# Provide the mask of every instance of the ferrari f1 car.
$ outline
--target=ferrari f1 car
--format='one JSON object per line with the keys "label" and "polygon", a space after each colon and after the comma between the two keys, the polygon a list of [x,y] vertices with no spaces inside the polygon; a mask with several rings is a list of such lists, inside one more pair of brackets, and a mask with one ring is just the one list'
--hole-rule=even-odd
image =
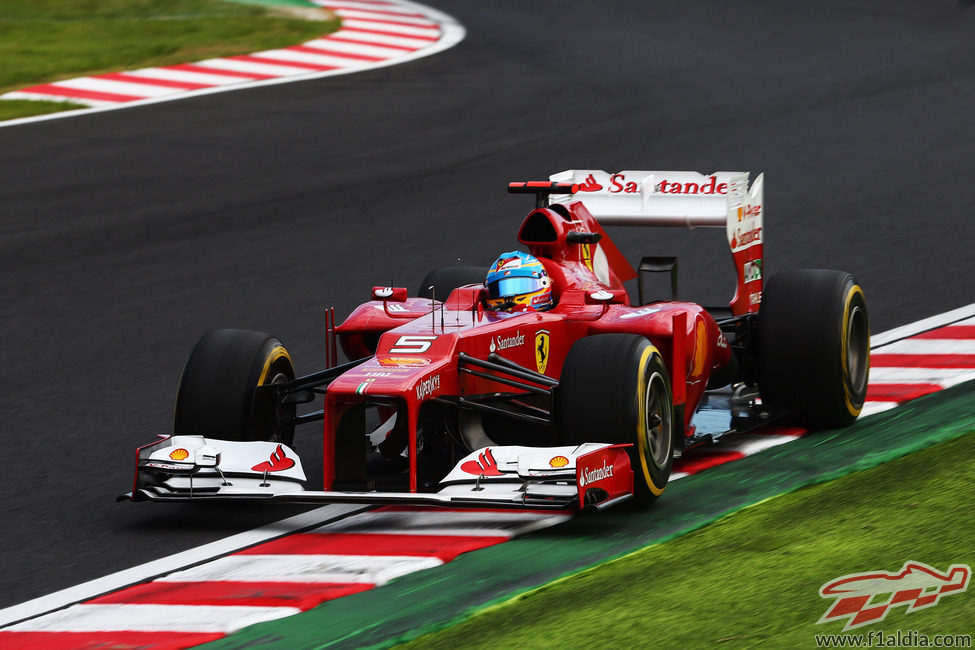
{"label": "ferrari f1 car", "polygon": [[[569,170],[542,182],[511,183],[509,192],[535,194],[536,206],[522,222],[517,239],[544,268],[554,306],[544,311],[510,305],[492,309],[484,268],[446,267],[431,270],[413,297],[402,287],[372,287],[371,297],[337,326],[333,311],[326,325],[326,369],[296,378],[290,356],[278,339],[263,333],[233,329],[210,331],[194,346],[178,388],[173,433],[137,449],[134,489],[122,499],[161,501],[256,499],[292,502],[388,503],[554,509],[601,508],[630,498],[647,506],[665,490],[674,460],[687,449],[785,417],[808,427],[843,427],[855,421],[865,399],[869,362],[869,321],[863,292],[851,274],[828,270],[794,270],[763,278],[763,175],[750,184],[748,173]],[[603,225],[724,227],[737,279],[736,292],[728,307],[710,309],[676,299],[676,258],[644,257],[634,270],[607,235]],[[292,446],[295,429],[314,422],[323,435],[323,489],[307,490],[301,462]],[[668,299],[643,294],[653,273],[673,286]],[[623,282],[638,277],[639,302],[633,305]],[[338,347],[349,361],[339,364]]]}

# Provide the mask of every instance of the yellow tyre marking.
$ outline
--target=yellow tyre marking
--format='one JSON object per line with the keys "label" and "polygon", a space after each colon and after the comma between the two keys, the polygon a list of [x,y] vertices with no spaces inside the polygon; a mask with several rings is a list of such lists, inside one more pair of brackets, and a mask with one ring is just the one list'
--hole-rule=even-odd
{"label": "yellow tyre marking", "polygon": [[267,380],[270,369],[275,362],[281,358],[286,358],[291,366],[293,367],[292,361],[284,346],[278,345],[272,349],[265,362],[258,380],[257,385],[264,385]]}
{"label": "yellow tyre marking", "polygon": [[665,487],[657,487],[651,476],[647,461],[649,453],[646,432],[646,412],[645,408],[647,395],[646,370],[648,363],[648,358],[657,351],[653,345],[649,345],[644,351],[639,362],[638,413],[637,433],[638,443],[638,452],[645,482],[653,495],[658,496],[664,491]]}
{"label": "yellow tyre marking", "polygon": [[854,295],[859,294],[865,300],[862,290],[859,285],[854,284],[851,288],[846,297],[844,306],[841,341],[841,366],[843,370],[843,376],[844,380],[843,385],[844,399],[849,413],[854,416],[858,416],[862,410],[862,406],[856,407],[852,404],[850,388],[852,381],[847,363],[847,352],[849,319],[851,312],[851,305]]}

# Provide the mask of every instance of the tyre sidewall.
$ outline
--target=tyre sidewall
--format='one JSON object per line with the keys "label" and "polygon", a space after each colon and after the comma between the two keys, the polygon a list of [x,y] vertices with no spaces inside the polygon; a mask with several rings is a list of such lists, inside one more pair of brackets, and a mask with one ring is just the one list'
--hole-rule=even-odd
{"label": "tyre sidewall", "polygon": [[[266,423],[275,421],[274,414],[254,414],[254,388],[275,379],[294,379],[293,363],[279,340],[264,333],[245,330],[224,329],[207,332],[194,347],[181,377],[174,413],[174,434],[202,435],[218,439],[241,441],[269,439]],[[278,432],[278,438],[287,437],[288,431]]]}
{"label": "tyre sidewall", "polygon": [[[560,440],[567,444],[594,442],[631,445],[628,449],[634,474],[634,495],[639,505],[650,505],[663,491],[671,473],[673,441],[673,417],[669,375],[658,351],[645,337],[631,334],[605,334],[582,338],[572,346],[564,364],[558,391],[557,409]],[[650,453],[645,433],[646,429],[645,409],[648,381],[656,376],[665,389],[670,429],[668,440],[670,452],[663,462],[657,463]]]}
{"label": "tyre sidewall", "polygon": [[[851,274],[831,270],[806,269],[783,272],[772,277],[766,288],[759,317],[759,385],[763,400],[773,410],[783,409],[794,412],[802,424],[818,428],[841,427],[850,425],[859,414],[865,399],[869,366],[869,321],[863,292]],[[862,331],[857,345],[865,346],[858,382],[851,375],[848,360],[848,329],[852,324]]]}

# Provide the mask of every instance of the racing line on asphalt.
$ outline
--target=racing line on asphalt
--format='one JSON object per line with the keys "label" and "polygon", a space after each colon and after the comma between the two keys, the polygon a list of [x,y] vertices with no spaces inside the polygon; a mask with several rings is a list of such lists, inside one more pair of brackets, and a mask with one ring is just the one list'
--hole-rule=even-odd
{"label": "racing line on asphalt", "polygon": [[[222,638],[250,625],[291,616],[333,599],[378,587],[398,577],[447,563],[460,554],[490,546],[570,519],[571,514],[496,510],[456,510],[388,506],[371,510],[352,506],[327,506],[251,534],[246,533],[202,553],[187,552],[61,592],[0,611],[0,647],[86,648],[112,643],[170,649],[185,648]],[[975,308],[974,304],[873,337],[871,377],[863,416],[887,411],[915,398],[975,379]],[[756,433],[729,436],[714,446],[692,450],[676,463],[672,481],[797,439],[808,431],[769,426]]]}

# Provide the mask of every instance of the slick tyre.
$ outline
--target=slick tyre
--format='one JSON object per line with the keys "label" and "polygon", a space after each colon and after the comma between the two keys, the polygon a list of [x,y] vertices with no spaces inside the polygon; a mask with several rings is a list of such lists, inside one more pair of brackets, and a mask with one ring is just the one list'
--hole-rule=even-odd
{"label": "slick tyre", "polygon": [[763,402],[772,409],[784,409],[794,412],[802,424],[816,428],[836,428],[848,426],[859,416],[866,396],[870,359],[870,340],[869,317],[863,291],[852,275],[839,271],[816,269],[784,271],[772,277],[765,288],[759,315],[759,386]]}
{"label": "slick tyre", "polygon": [[483,284],[488,271],[487,267],[463,266],[447,266],[433,269],[427,273],[420,285],[417,296],[423,298],[434,298],[443,302],[455,288],[470,284]]}
{"label": "slick tyre", "polygon": [[296,378],[292,362],[286,350],[279,340],[264,333],[237,329],[222,329],[207,332],[194,347],[184,369],[179,386],[174,413],[174,433],[179,434],[195,434],[218,439],[237,441],[271,440],[291,445],[294,432],[294,405],[280,405],[267,394],[261,399],[255,399],[255,388],[262,385],[288,382]]}
{"label": "slick tyre", "polygon": [[665,488],[671,474],[674,444],[674,413],[669,376],[659,352],[645,337],[631,334],[603,334],[580,339],[571,347],[564,364],[558,388],[557,419],[561,440],[568,445],[586,442],[632,443],[628,450],[634,475],[634,496],[637,504],[644,507],[652,504]]}

